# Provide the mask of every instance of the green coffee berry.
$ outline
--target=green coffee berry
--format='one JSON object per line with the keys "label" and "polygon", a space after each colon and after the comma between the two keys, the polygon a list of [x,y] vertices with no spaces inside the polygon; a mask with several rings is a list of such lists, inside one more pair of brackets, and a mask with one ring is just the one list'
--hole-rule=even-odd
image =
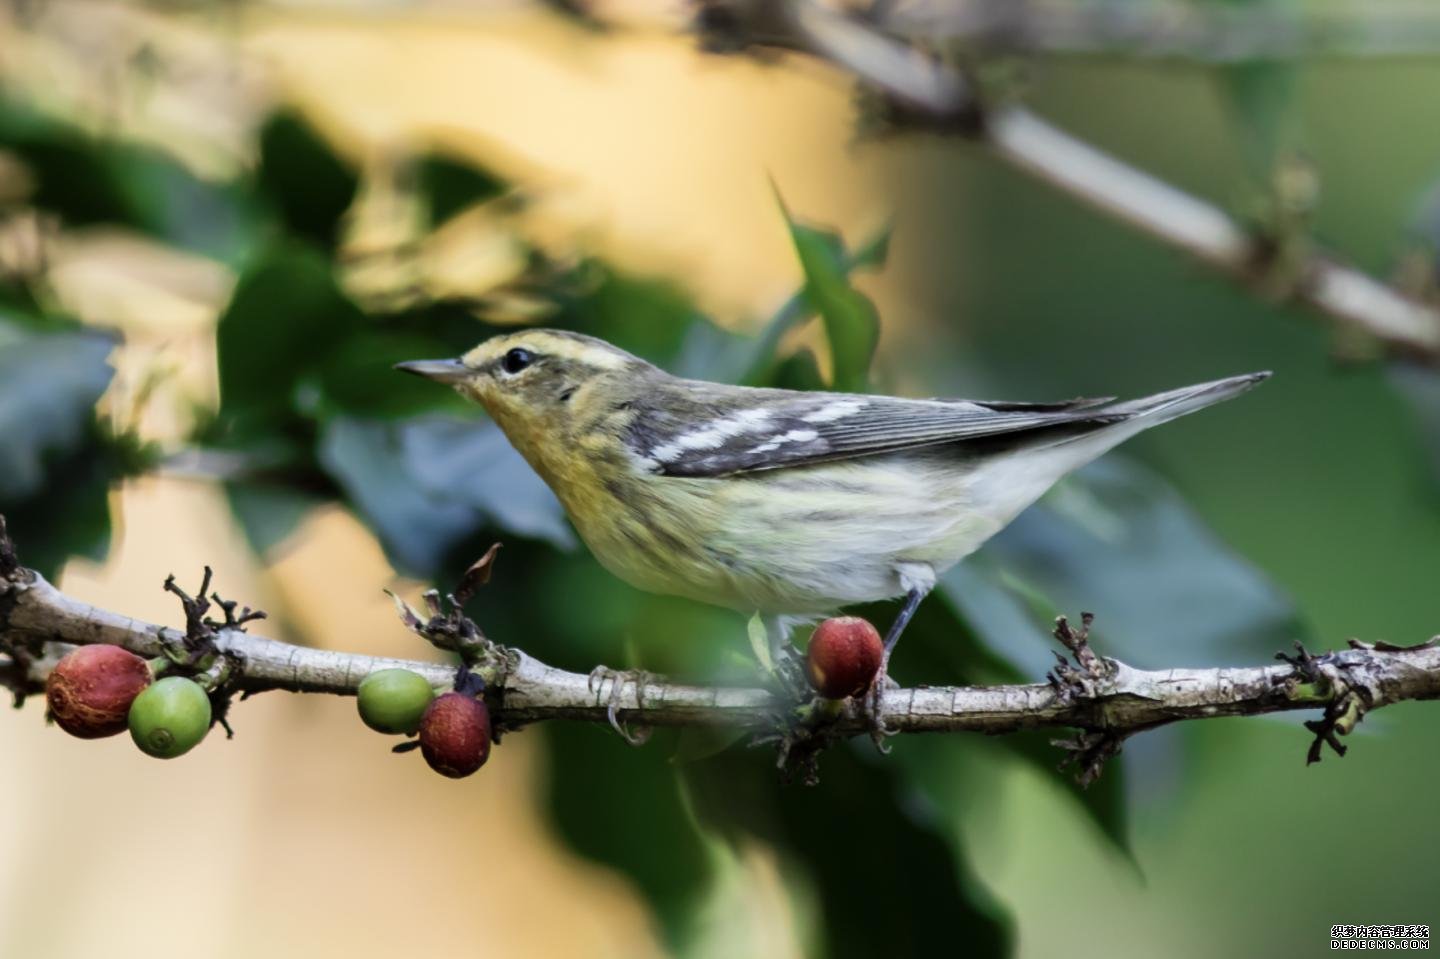
{"label": "green coffee berry", "polygon": [[387,734],[408,734],[416,732],[426,709],[434,697],[433,689],[424,677],[408,669],[390,668],[372,673],[363,680],[358,689],[358,709],[363,722],[373,730]]}
{"label": "green coffee berry", "polygon": [[142,751],[153,757],[167,759],[183,755],[203,740],[211,725],[212,711],[208,696],[197,683],[185,677],[167,677],[158,680],[135,698],[128,715],[128,724],[133,740]]}

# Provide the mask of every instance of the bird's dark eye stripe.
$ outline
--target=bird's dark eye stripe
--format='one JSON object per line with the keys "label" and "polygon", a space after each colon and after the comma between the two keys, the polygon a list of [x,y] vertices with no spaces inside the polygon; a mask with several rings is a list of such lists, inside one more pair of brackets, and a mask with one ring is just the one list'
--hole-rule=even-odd
{"label": "bird's dark eye stripe", "polygon": [[501,367],[507,374],[514,374],[519,372],[532,364],[535,359],[534,354],[525,349],[516,347],[508,351],[501,359]]}

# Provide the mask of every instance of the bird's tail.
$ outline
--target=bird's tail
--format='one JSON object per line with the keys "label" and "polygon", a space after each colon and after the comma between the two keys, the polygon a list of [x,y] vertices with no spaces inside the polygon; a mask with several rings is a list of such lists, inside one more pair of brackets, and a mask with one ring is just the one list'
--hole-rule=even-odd
{"label": "bird's tail", "polygon": [[1087,410],[1093,417],[1072,426],[1055,429],[1049,432],[1037,431],[1031,442],[1023,444],[1032,451],[1063,447],[1074,460],[1065,470],[1073,469],[1142,431],[1242,394],[1270,376],[1269,370],[1184,387],[1132,400],[1109,403]]}
{"label": "bird's tail", "polygon": [[1095,412],[1102,414],[1115,414],[1127,420],[1144,420],[1143,428],[1154,426],[1240,395],[1271,376],[1270,371],[1261,371],[1185,387],[1141,398],[1100,407]]}
{"label": "bird's tail", "polygon": [[1133,400],[1098,405],[1083,412],[1088,416],[1083,420],[1013,435],[1008,451],[983,464],[974,474],[970,496],[974,502],[988,504],[988,511],[998,529],[1045,492],[1059,478],[1094,459],[1143,430],[1231,398],[1246,391],[1268,377],[1270,372],[1259,372],[1181,388]]}

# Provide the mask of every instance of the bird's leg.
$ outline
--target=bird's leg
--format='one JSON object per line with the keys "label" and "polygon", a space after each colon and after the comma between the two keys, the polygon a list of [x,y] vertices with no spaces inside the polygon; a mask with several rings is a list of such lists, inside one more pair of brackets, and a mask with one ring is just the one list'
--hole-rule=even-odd
{"label": "bird's leg", "polygon": [[904,604],[885,637],[881,663],[866,698],[867,713],[871,724],[871,734],[878,747],[884,738],[888,733],[882,718],[883,695],[889,682],[888,666],[892,653],[900,637],[930,589],[916,586],[907,592]]}

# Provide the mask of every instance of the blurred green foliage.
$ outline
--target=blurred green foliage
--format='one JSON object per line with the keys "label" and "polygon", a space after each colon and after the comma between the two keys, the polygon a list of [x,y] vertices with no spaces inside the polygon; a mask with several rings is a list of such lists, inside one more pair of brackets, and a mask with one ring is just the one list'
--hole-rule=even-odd
{"label": "blurred green foliage", "polygon": [[[38,174],[31,202],[71,225],[118,223],[232,265],[239,280],[217,326],[220,407],[193,440],[240,458],[245,470],[225,482],[235,515],[262,556],[318,505],[343,502],[373,531],[397,569],[446,585],[496,537],[508,542],[498,576],[510,598],[476,613],[492,636],[567,668],[632,664],[692,679],[748,679],[743,620],[725,611],[638,593],[613,579],[579,549],[556,501],[489,421],[441,388],[390,372],[396,360],[456,355],[497,330],[463,302],[430,301],[391,310],[364,306],[346,291],[336,256],[361,176],[300,114],[282,111],[260,128],[256,169],[228,183],[203,182],[160,153],[97,137],[17,103],[0,101],[0,142]],[[574,849],[627,875],[650,901],[675,951],[700,948],[698,918],[719,874],[714,843],[766,842],[778,852],[787,881],[818,901],[816,938],[828,955],[909,954],[957,941],[979,956],[1013,951],[1015,922],[979,874],[958,809],[979,803],[1007,768],[1023,767],[1081,811],[1110,850],[1129,856],[1134,775],[1123,759],[1083,794],[1054,766],[1058,756],[1040,734],[976,743],[962,737],[901,740],[885,759],[856,743],[826,755],[818,789],[781,783],[769,754],[689,734],[662,736],[636,751],[605,730],[558,723],[544,730],[552,820]],[[1286,592],[1211,534],[1195,509],[1156,472],[1113,457],[1070,479],[946,580],[914,620],[894,667],[903,682],[993,682],[1036,679],[1050,661],[1049,622],[1056,613],[1099,608],[1098,645],[1136,665],[1199,665],[1252,659],[1305,632]],[[754,338],[730,333],[702,315],[682,289],[596,261],[538,265],[526,291],[546,301],[553,324],[598,335],[683,375],[800,388],[866,389],[880,329],[875,305],[851,283],[854,272],[884,266],[888,230],[850,251],[840,236],[785,214],[805,283]],[[49,312],[22,279],[0,287],[0,510],[10,518],[27,560],[49,574],[70,554],[98,555],[108,536],[107,487],[147,462],[94,413],[109,379],[110,338]],[[1142,386],[1126,350],[1094,348],[1108,321],[1098,313],[1120,279],[1096,268],[1103,256],[1128,264],[1148,254],[1043,199],[1012,190],[1006,173],[972,168],[989,271],[966,292],[991,324],[967,332],[966,349],[931,349],[913,365],[937,388],[955,388],[953,355],[982,355],[992,377],[1014,386],[1034,359],[1034,315],[1055,313],[1054,289],[1068,288],[1066,323],[1047,328],[1048,355],[1099,357],[1087,380]],[[1256,65],[1221,80],[1261,166],[1274,162],[1294,91],[1288,66]],[[466,160],[439,151],[419,157],[412,173],[431,225],[511,195],[510,184]],[[829,378],[808,349],[786,350],[787,334],[818,319],[829,351]],[[1036,393],[1062,395],[1073,371],[1047,369]],[[990,208],[1000,197],[1041,217],[1049,229],[1038,240],[1032,217]],[[1074,285],[1030,283],[1039,258]],[[1177,462],[1200,470],[1199,454],[1172,453]],[[861,612],[882,623],[894,610],[880,605]],[[1125,329],[1118,341],[1134,344],[1145,331]],[[1164,374],[1186,375],[1182,356]]]}

